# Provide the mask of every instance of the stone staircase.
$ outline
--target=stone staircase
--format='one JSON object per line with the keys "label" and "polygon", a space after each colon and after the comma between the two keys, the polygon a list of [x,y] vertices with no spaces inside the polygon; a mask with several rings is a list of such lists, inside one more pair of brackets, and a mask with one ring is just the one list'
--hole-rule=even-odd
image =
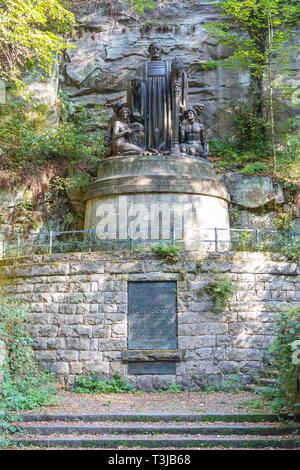
{"label": "stone staircase", "polygon": [[11,448],[26,449],[30,448],[67,449],[137,449],[144,448],[161,449],[165,448],[172,449],[254,449],[300,449],[300,415],[296,421],[284,421],[275,415],[263,414],[214,414],[180,413],[173,414],[165,413],[120,413],[116,414],[23,414],[22,421],[17,424],[19,431],[11,436]]}
{"label": "stone staircase", "polygon": [[265,388],[271,388],[276,387],[276,382],[278,374],[278,371],[274,370],[266,370],[261,373],[261,374],[254,378],[253,382],[244,386],[243,389],[247,391],[254,392],[257,390]]}

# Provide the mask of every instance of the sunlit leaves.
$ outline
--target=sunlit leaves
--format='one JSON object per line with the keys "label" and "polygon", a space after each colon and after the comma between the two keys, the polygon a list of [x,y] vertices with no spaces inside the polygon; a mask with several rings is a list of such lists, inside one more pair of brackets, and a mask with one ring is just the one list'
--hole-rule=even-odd
{"label": "sunlit leaves", "polygon": [[30,69],[39,70],[46,74],[51,73],[55,57],[63,52],[67,46],[64,36],[70,32],[75,24],[75,20],[73,14],[64,8],[59,0],[3,0],[1,5],[0,24],[0,78],[9,81],[21,89],[24,84],[22,81],[22,73]]}
{"label": "sunlit leaves", "polygon": [[152,0],[129,0],[131,4],[133,4],[134,7],[137,13],[142,14],[144,14],[145,10],[145,9],[149,8],[151,9],[156,7],[156,2]]}

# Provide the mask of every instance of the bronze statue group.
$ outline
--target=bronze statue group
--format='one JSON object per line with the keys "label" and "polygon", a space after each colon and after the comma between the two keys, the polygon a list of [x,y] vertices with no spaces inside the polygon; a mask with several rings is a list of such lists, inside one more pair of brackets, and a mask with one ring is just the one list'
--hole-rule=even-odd
{"label": "bronze statue group", "polygon": [[204,106],[200,105],[192,107],[188,105],[188,83],[186,74],[183,69],[182,61],[176,57],[171,62],[161,59],[162,51],[160,45],[156,43],[150,43],[148,50],[151,60],[144,62],[131,82],[127,94],[127,103],[118,102],[113,105],[114,116],[109,120],[108,130],[105,136],[106,157],[125,155],[176,154],[204,158],[208,158],[209,150],[205,128],[199,118]]}

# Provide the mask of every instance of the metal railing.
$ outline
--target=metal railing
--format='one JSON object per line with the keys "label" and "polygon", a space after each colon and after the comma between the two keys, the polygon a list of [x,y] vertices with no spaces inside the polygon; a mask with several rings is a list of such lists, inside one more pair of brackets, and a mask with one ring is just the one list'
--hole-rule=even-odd
{"label": "metal railing", "polygon": [[102,234],[102,238],[98,238],[96,230],[55,231],[51,230],[47,235],[42,238],[39,233],[32,234],[27,238],[18,233],[10,235],[0,233],[0,259],[5,259],[42,254],[82,252],[94,252],[99,251],[112,252],[118,250],[146,250],[159,243],[176,244],[186,251],[204,250],[218,252],[231,250],[244,251],[264,251],[281,252],[283,248],[300,243],[300,234],[294,231],[283,231],[252,229],[225,229],[216,227],[188,231],[184,236],[176,236],[175,229],[171,230],[170,238],[151,239],[148,232],[140,232],[125,239],[119,239],[117,234],[113,233]]}

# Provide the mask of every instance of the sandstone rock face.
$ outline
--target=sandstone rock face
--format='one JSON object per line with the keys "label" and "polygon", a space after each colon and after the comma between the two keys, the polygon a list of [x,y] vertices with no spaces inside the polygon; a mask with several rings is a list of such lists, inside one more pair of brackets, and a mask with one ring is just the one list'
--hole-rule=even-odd
{"label": "sandstone rock face", "polygon": [[[223,21],[214,0],[187,0],[183,2],[165,1],[156,1],[157,7],[152,10],[148,9],[143,17],[137,16],[123,1],[109,2],[92,1],[79,7],[76,14],[80,26],[73,38],[74,49],[68,51],[63,69],[63,88],[75,106],[83,104],[89,108],[94,116],[91,123],[92,130],[101,121],[96,106],[100,105],[111,114],[111,105],[117,101],[126,99],[126,86],[140,64],[148,58],[147,49],[150,42],[154,40],[160,42],[164,50],[163,58],[170,60],[177,56],[182,57],[189,79],[190,103],[195,104],[204,103],[203,121],[208,128],[210,135],[225,137],[232,126],[232,119],[238,102],[248,96],[249,72],[244,70],[231,70],[220,67],[215,69],[204,68],[203,64],[213,60],[227,58],[230,51],[211,36],[206,28],[207,23]],[[299,87],[300,73],[299,61],[295,60],[294,75],[289,81],[290,85]],[[289,102],[284,113],[289,114]],[[295,41],[300,41],[295,34]]]}
{"label": "sandstone rock face", "polygon": [[[105,379],[118,372],[138,388],[146,390],[166,387],[175,382],[187,388],[219,384],[237,373],[243,383],[250,382],[265,366],[268,356],[268,349],[274,338],[274,320],[278,309],[299,304],[300,296],[300,270],[297,263],[288,262],[279,256],[256,253],[230,253],[186,258],[172,265],[142,254],[107,254],[96,253],[84,254],[74,253],[69,255],[35,256],[11,267],[1,261],[0,270],[12,277],[14,297],[28,304],[31,326],[37,358],[41,364],[55,373],[59,380],[71,386],[74,382],[76,375],[95,373]],[[177,317],[178,349],[168,351],[127,351],[128,309],[128,281],[148,281],[172,281],[177,283]],[[218,314],[214,312],[212,300],[202,289],[211,282],[216,272],[228,277],[233,283],[234,293],[227,306]],[[173,360],[176,364],[176,375],[130,375],[127,368],[130,361],[158,361]]]}
{"label": "sandstone rock face", "polygon": [[148,44],[154,40],[160,42],[164,51],[163,58],[171,60],[176,56],[182,57],[189,79],[190,104],[205,103],[203,120],[213,135],[225,136],[230,124],[232,114],[237,101],[245,96],[249,82],[248,72],[231,71],[220,68],[213,70],[204,70],[203,64],[211,60],[225,57],[229,52],[207,33],[206,24],[220,19],[213,1],[188,0],[184,2],[158,2],[158,8],[148,11],[142,19],[128,13],[120,1],[111,9],[103,4],[81,8],[77,15],[80,25],[80,32],[74,40],[75,48],[68,51],[67,60],[64,66],[64,81],[63,88],[75,106],[82,104],[94,110],[97,105],[101,105],[111,113],[111,105],[118,100],[125,100],[128,81],[133,77],[138,66],[148,58]]}
{"label": "sandstone rock face", "polygon": [[230,225],[232,229],[237,228],[241,229],[266,230],[273,230],[277,228],[274,223],[274,219],[278,216],[278,211],[271,211],[258,213],[247,210],[241,210],[233,205],[230,212]]}
{"label": "sandstone rock face", "polygon": [[44,80],[40,80],[37,78],[29,74],[24,80],[27,84],[28,90],[30,97],[35,105],[44,105],[44,115],[45,119],[46,127],[50,129],[57,125],[59,117],[58,112],[56,105],[59,89],[59,65],[54,63],[52,75]]}
{"label": "sandstone rock face", "polygon": [[266,206],[272,206],[284,203],[284,197],[282,187],[277,183],[273,181],[271,177],[255,176],[246,176],[240,173],[230,173],[223,176],[222,179],[229,191],[232,203],[244,209],[255,209],[262,208]]}

